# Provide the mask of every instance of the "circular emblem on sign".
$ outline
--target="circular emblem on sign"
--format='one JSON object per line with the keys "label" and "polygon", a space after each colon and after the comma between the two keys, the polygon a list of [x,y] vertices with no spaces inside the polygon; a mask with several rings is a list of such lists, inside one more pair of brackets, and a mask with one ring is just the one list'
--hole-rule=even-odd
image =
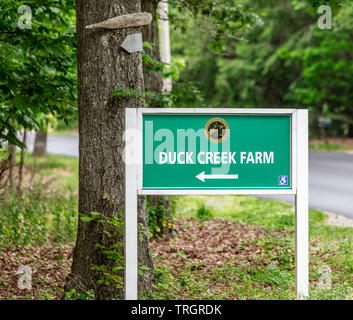
{"label": "circular emblem on sign", "polygon": [[205,128],[205,134],[208,140],[209,140],[214,143],[220,143],[225,141],[229,136],[229,126],[227,122],[223,119],[219,118],[212,118],[206,123]]}

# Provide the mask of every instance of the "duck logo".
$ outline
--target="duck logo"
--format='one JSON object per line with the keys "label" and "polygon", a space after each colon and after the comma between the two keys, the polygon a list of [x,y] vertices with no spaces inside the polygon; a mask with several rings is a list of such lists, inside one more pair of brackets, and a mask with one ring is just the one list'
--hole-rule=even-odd
{"label": "duck logo", "polygon": [[228,123],[223,119],[219,118],[211,118],[206,124],[204,130],[205,130],[205,134],[208,140],[214,143],[221,143],[223,142],[229,137],[230,131]]}

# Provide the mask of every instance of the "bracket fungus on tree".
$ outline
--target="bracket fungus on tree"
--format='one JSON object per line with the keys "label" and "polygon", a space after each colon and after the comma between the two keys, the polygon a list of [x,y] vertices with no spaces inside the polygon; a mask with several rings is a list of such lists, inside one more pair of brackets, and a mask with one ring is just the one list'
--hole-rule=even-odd
{"label": "bracket fungus on tree", "polygon": [[147,25],[149,25],[152,21],[152,15],[149,13],[144,12],[142,13],[136,13],[119,16],[109,19],[99,23],[88,25],[84,28],[89,29],[101,28],[110,29],[117,29],[142,26]]}

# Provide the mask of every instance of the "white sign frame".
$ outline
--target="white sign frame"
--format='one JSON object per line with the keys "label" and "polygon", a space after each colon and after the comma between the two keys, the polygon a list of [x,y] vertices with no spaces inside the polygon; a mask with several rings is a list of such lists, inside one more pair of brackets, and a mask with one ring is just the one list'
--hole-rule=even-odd
{"label": "white sign frame", "polygon": [[[137,300],[138,294],[138,260],[137,199],[138,195],[215,195],[236,195],[245,194],[249,195],[280,194],[295,195],[295,222],[296,230],[295,234],[296,250],[296,299],[306,299],[309,295],[309,236],[308,213],[308,109],[269,109],[247,108],[243,109],[203,108],[128,108],[125,112],[125,129],[135,131],[139,136],[133,143],[138,161],[126,161],[125,168],[125,300]],[[144,114],[208,114],[227,115],[231,114],[278,115],[290,115],[292,125],[291,176],[292,184],[290,189],[212,190],[142,190],[143,169],[142,124]]]}

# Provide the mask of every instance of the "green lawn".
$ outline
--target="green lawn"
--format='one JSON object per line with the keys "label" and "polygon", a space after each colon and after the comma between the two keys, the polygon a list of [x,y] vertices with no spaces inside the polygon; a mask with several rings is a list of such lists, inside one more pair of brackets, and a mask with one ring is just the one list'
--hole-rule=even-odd
{"label": "green lawn", "polygon": [[78,136],[78,129],[76,128],[68,128],[66,129],[59,129],[61,130],[54,129],[50,129],[49,133],[50,135],[67,136]]}
{"label": "green lawn", "polygon": [[[160,299],[171,298],[198,299],[202,298],[213,299],[295,299],[295,248],[294,237],[295,233],[294,212],[292,206],[282,202],[265,200],[247,196],[177,196],[176,201],[176,215],[184,217],[189,216],[195,217],[201,227],[207,217],[215,221],[225,219],[248,226],[262,227],[267,231],[248,243],[244,241],[242,248],[246,251],[247,247],[259,247],[261,252],[251,256],[250,262],[241,258],[241,252],[233,256],[233,261],[219,266],[200,277],[200,270],[192,267],[196,262],[184,255],[184,269],[179,274],[175,272],[174,256],[156,265],[156,272],[157,276],[156,291],[150,296]],[[310,209],[310,299],[353,299],[353,228],[347,227],[337,227],[326,225],[327,216],[320,211]],[[330,275],[324,270],[331,270]],[[331,288],[328,287],[331,280]]]}
{"label": "green lawn", "polygon": [[322,151],[344,151],[349,150],[351,149],[347,147],[337,143],[326,143],[328,144],[322,143],[309,143],[311,144],[309,146],[311,150]]}

